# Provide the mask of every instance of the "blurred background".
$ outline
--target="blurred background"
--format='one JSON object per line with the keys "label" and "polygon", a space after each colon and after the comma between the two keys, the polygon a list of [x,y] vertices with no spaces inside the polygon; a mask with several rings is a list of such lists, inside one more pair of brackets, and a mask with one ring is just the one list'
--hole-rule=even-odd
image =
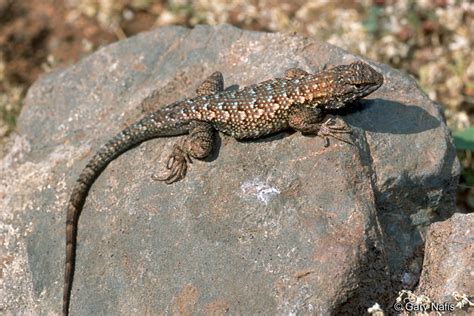
{"label": "blurred background", "polygon": [[293,0],[165,0],[0,0],[0,158],[6,152],[8,136],[13,132],[28,87],[42,74],[56,68],[71,65],[102,46],[157,27],[171,24],[192,27],[197,24],[213,24],[228,23],[244,29],[272,32],[291,32],[319,38],[350,51],[390,65],[411,75],[430,98],[440,103],[444,108],[448,125],[453,133],[458,153],[463,169],[458,192],[458,206],[462,212],[474,211],[474,127],[470,127],[474,117],[474,0]]}

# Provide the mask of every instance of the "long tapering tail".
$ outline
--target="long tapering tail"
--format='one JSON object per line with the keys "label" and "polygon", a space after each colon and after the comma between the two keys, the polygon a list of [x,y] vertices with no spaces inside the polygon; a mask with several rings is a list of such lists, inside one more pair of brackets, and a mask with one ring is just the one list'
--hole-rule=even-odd
{"label": "long tapering tail", "polygon": [[175,125],[174,126],[172,121],[166,119],[164,112],[155,112],[123,130],[98,150],[85,167],[81,173],[74,187],[69,200],[67,208],[66,231],[66,252],[64,282],[63,299],[63,315],[68,315],[74,271],[77,238],[78,220],[90,188],[96,179],[110,162],[129,149],[137,145],[146,140],[157,137],[183,134],[187,131]]}

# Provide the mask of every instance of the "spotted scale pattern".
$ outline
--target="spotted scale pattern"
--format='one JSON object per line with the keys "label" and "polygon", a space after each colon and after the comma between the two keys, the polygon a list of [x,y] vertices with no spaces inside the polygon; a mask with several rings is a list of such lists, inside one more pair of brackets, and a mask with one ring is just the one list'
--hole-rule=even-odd
{"label": "spotted scale pattern", "polygon": [[291,127],[302,132],[307,131],[321,132],[319,136],[327,137],[331,136],[341,140],[337,133],[348,133],[346,128],[320,122],[323,110],[342,108],[353,101],[368,95],[380,87],[383,82],[383,76],[365,63],[356,62],[349,65],[340,66],[313,75],[299,69],[287,72],[286,77],[269,80],[237,90],[223,90],[222,73],[216,72],[203,82],[197,90],[197,97],[173,103],[147,116],[123,130],[98,150],[82,171],[72,191],[67,208],[66,231],[66,251],[63,300],[63,315],[68,315],[73,278],[78,220],[89,190],[97,177],[111,161],[132,147],[151,138],[189,134],[182,144],[176,144],[166,167],[171,170],[171,174],[163,179],[158,180],[172,183],[184,178],[190,157],[201,159],[207,156],[212,149],[214,130],[218,130],[237,138],[255,138]]}
{"label": "spotted scale pattern", "polygon": [[308,74],[295,78],[278,78],[269,80],[249,86],[237,91],[225,91],[211,95],[201,96],[183,101],[179,109],[174,107],[176,119],[182,122],[196,120],[210,123],[218,130],[239,139],[258,137],[288,128],[288,119],[295,107],[302,106],[313,108],[318,107],[336,109],[342,107],[346,104],[370,93],[375,89],[379,87],[383,79],[380,74],[364,63],[354,63],[348,66],[341,66],[316,74]]}

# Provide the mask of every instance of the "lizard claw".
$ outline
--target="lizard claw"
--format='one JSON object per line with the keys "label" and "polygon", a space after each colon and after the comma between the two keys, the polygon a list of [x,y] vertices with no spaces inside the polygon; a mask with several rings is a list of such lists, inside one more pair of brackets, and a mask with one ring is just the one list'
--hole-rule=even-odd
{"label": "lizard claw", "polygon": [[332,118],[328,118],[322,125],[321,123],[321,128],[327,128],[336,133],[352,133],[352,131],[350,128],[350,127],[343,123],[338,122],[337,120],[331,117]]}
{"label": "lizard claw", "polygon": [[329,118],[323,123],[321,125],[317,133],[317,136],[322,137],[325,141],[325,147],[329,147],[329,137],[332,137],[336,139],[349,144],[354,145],[351,141],[342,137],[337,134],[351,134],[352,130],[347,125],[343,124],[338,124],[333,118]]}
{"label": "lizard claw", "polygon": [[169,175],[162,177],[156,175],[152,175],[152,179],[156,181],[163,181],[168,184],[171,184],[180,180],[184,178],[186,174],[187,170],[187,163],[193,163],[188,153],[184,152],[178,145],[175,145],[172,152],[169,157],[166,165],[166,169],[170,170]]}

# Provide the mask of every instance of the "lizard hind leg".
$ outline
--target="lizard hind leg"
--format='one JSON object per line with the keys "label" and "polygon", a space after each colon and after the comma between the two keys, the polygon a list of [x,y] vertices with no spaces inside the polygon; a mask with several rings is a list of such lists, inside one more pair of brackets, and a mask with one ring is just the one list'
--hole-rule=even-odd
{"label": "lizard hind leg", "polygon": [[[183,140],[178,142],[173,146],[173,150],[168,159],[166,167],[169,171],[169,175],[162,177],[154,175],[151,179],[158,181],[163,181],[169,185],[184,178],[186,174],[188,163],[193,163],[191,158],[202,159],[208,156],[212,149],[214,142],[214,129],[209,123],[195,121],[190,124],[189,133]],[[204,81],[200,85],[195,92],[200,96],[208,95],[220,92],[224,90],[224,82],[222,73],[218,72],[214,72]]]}
{"label": "lizard hind leg", "polygon": [[214,129],[210,124],[203,122],[193,122],[189,135],[174,145],[173,150],[168,159],[166,167],[170,172],[166,177],[160,177],[153,174],[152,179],[158,181],[163,181],[168,184],[171,184],[184,178],[186,174],[188,163],[193,163],[191,158],[202,159],[208,156],[212,149],[214,142]]}

